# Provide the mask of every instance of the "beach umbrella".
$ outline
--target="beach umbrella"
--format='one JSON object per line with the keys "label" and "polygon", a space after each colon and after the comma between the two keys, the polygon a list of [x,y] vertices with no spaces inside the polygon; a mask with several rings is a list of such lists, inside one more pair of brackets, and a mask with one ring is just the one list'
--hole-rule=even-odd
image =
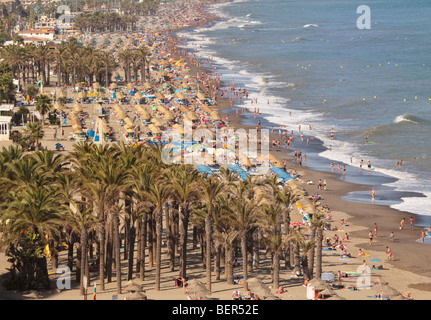
{"label": "beach umbrella", "polygon": [[199,92],[196,94],[196,97],[200,100],[206,100],[207,98],[206,97],[203,93]]}
{"label": "beach umbrella", "polygon": [[84,99],[86,97],[86,93],[82,91],[78,93],[78,98],[80,99]]}
{"label": "beach umbrella", "polygon": [[121,99],[120,100],[124,98],[124,94],[121,92],[117,93],[117,97],[116,95],[117,99]]}
{"label": "beach umbrella", "polygon": [[198,118],[196,114],[194,113],[196,112],[190,111],[186,114],[186,115],[189,120],[194,121],[198,120]]}
{"label": "beach umbrella", "polygon": [[63,90],[61,92],[60,90],[59,97],[60,98],[66,98],[67,96],[67,92]]}
{"label": "beach umbrella", "polygon": [[182,135],[184,135],[184,129],[181,125],[177,124],[175,124],[171,127],[174,129]]}
{"label": "beach umbrella", "polygon": [[162,112],[160,113],[164,113],[168,110],[166,108],[160,105],[157,106],[157,111]]}
{"label": "beach umbrella", "polygon": [[142,109],[141,113],[140,111],[140,116],[142,120],[150,120],[151,116],[145,109]]}
{"label": "beach umbrella", "polygon": [[271,292],[270,288],[265,284],[258,278],[256,277],[251,278],[247,279],[247,285],[250,290],[255,294],[261,297],[271,296],[273,295]]}
{"label": "beach umbrella", "polygon": [[188,108],[183,105],[180,105],[178,108],[180,111],[186,114],[190,111]]}
{"label": "beach umbrella", "polygon": [[173,120],[174,118],[173,114],[169,111],[167,111],[165,112],[163,117],[167,120],[170,121],[168,120]]}
{"label": "beach umbrella", "polygon": [[166,99],[164,98],[166,97],[162,94],[164,93],[158,92],[156,95],[157,99],[162,100]]}
{"label": "beach umbrella", "polygon": [[117,89],[118,87],[119,86],[115,83],[111,83],[110,86],[111,89]]}
{"label": "beach umbrella", "polygon": [[371,292],[375,293],[373,294],[377,294],[381,293],[383,296],[384,297],[394,297],[402,294],[396,290],[392,287],[387,284],[389,283],[383,282],[380,283],[371,287]]}
{"label": "beach umbrella", "polygon": [[181,100],[185,100],[187,98],[185,94],[181,92],[177,92],[179,93],[176,93],[177,98]]}
{"label": "beach umbrella", "polygon": [[149,82],[145,82],[144,85],[143,84],[145,90],[149,90],[153,88],[151,84]]}
{"label": "beach umbrella", "polygon": [[127,116],[126,112],[122,109],[118,109],[120,110],[117,110],[117,115],[118,119],[125,119]]}
{"label": "beach umbrella", "polygon": [[334,280],[335,276],[333,273],[322,273],[321,275],[321,279],[325,281],[330,281]]}
{"label": "beach umbrella", "polygon": [[127,285],[124,289],[125,291],[130,292],[141,292],[143,291],[142,286],[139,285],[131,280],[130,280],[126,283]]}
{"label": "beach umbrella", "polygon": [[163,132],[156,126],[154,124],[150,124],[148,127],[149,131],[153,133],[154,134],[159,134]]}
{"label": "beach umbrella", "polygon": [[323,280],[319,278],[314,278],[310,280],[308,284],[314,288],[316,290],[321,290],[328,289],[329,287],[327,283]]}
{"label": "beach umbrella", "polygon": [[131,127],[135,124],[133,122],[130,118],[126,117],[122,120],[127,124],[125,125],[127,125]]}
{"label": "beach umbrella", "polygon": [[217,121],[221,120],[221,118],[219,114],[217,113],[219,112],[213,111],[210,115],[213,121]]}
{"label": "beach umbrella", "polygon": [[194,279],[190,281],[187,286],[189,295],[195,298],[201,298],[206,297],[206,296],[211,294],[211,293],[206,287],[203,283],[195,279]]}
{"label": "beach umbrella", "polygon": [[201,110],[209,114],[211,114],[212,111],[213,113],[213,110],[208,107],[208,106],[204,104],[199,106]]}
{"label": "beach umbrella", "polygon": [[158,126],[159,127],[164,125],[156,118],[152,118],[151,121],[154,125]]}
{"label": "beach umbrella", "polygon": [[131,91],[134,87],[133,83],[128,83],[127,86],[128,90]]}
{"label": "beach umbrella", "polygon": [[82,134],[83,133],[82,129],[78,128],[77,128],[73,130],[73,133],[76,134]]}
{"label": "beach umbrella", "polygon": [[99,83],[98,82],[94,82],[96,83],[93,83],[93,89],[99,89],[100,87]]}
{"label": "beach umbrella", "polygon": [[146,295],[143,294],[139,292],[133,292],[131,293],[126,296],[126,300],[147,300],[147,299]]}
{"label": "beach umbrella", "polygon": [[143,97],[142,96],[139,92],[135,92],[134,96],[135,98],[135,99],[139,100]]}

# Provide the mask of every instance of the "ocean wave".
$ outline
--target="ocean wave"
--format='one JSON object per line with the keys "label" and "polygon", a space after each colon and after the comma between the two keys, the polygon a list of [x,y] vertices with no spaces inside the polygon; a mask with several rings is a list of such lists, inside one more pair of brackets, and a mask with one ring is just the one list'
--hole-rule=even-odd
{"label": "ocean wave", "polygon": [[317,24],[307,24],[303,26],[303,28],[316,27],[321,27]]}
{"label": "ocean wave", "polygon": [[290,42],[295,43],[306,41],[308,40],[305,39],[300,37],[296,37],[296,38],[290,40]]}
{"label": "ocean wave", "polygon": [[426,120],[420,118],[409,114],[402,114],[404,115],[400,115],[395,118],[394,123],[402,123],[419,124],[423,124],[427,125],[431,123],[430,122]]}

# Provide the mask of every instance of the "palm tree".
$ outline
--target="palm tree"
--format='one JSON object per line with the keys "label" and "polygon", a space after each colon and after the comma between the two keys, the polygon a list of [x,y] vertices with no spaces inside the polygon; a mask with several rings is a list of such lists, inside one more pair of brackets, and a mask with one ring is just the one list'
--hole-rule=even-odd
{"label": "palm tree", "polygon": [[209,291],[211,291],[211,255],[213,239],[212,240],[213,224],[213,218],[215,203],[218,197],[223,191],[225,186],[220,182],[216,176],[209,177],[205,177],[199,180],[202,195],[201,200],[206,205],[205,222],[206,248],[206,286]]}
{"label": "palm tree", "polygon": [[41,123],[35,123],[27,123],[27,126],[26,126],[23,131],[27,136],[29,140],[29,144],[31,148],[32,149],[36,148],[39,149],[39,141],[43,139],[44,135],[43,127]]}
{"label": "palm tree", "polygon": [[163,221],[163,208],[169,196],[170,191],[163,180],[160,177],[151,185],[147,194],[148,200],[154,204],[155,209],[156,231],[156,261],[155,284],[155,290],[160,292],[161,258],[162,235],[163,229],[162,223]]}
{"label": "palm tree", "polygon": [[45,116],[52,108],[51,99],[48,95],[42,94],[36,97],[36,102],[35,106],[37,111],[41,114],[42,118],[42,124],[46,123],[45,122]]}
{"label": "palm tree", "polygon": [[318,214],[313,215],[313,218],[311,222],[313,227],[315,230],[315,272],[314,277],[320,278],[322,273],[322,249],[323,233],[323,229],[325,222],[324,218],[324,214],[320,212],[316,213]]}
{"label": "palm tree", "polygon": [[[2,217],[4,227],[3,231],[4,241],[11,244],[18,245],[25,235],[33,234],[40,242],[39,250],[41,253],[48,243],[48,239],[58,233],[59,227],[62,222],[59,213],[63,207],[59,200],[58,192],[50,187],[45,187],[33,188],[29,185],[18,194],[12,194],[6,209]],[[45,255],[39,255],[36,262],[37,267],[41,270],[44,280],[41,282],[48,286],[48,273],[46,259]]]}
{"label": "palm tree", "polygon": [[199,177],[199,172],[190,165],[185,165],[174,169],[169,178],[171,182],[174,195],[180,206],[180,266],[179,275],[185,278],[187,270],[187,261],[186,257],[187,249],[187,233],[190,215],[189,207],[191,203],[198,200],[198,196],[197,185]]}
{"label": "palm tree", "polygon": [[249,232],[256,226],[257,218],[258,213],[257,208],[253,202],[247,198],[239,196],[235,198],[231,198],[230,203],[230,209],[231,213],[230,220],[233,226],[238,230],[241,243],[241,248],[243,263],[243,272],[244,286],[245,290],[248,290],[247,279],[248,275],[247,262],[247,237]]}

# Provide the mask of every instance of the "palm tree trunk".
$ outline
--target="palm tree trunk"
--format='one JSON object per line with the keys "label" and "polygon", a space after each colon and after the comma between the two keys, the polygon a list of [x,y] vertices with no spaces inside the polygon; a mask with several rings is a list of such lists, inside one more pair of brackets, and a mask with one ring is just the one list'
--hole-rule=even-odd
{"label": "palm tree trunk", "polygon": [[167,245],[169,261],[169,269],[170,271],[174,271],[174,249],[173,228],[173,205],[171,202],[170,204],[166,211],[166,219],[165,217],[166,225],[166,231]]}
{"label": "palm tree trunk", "polygon": [[274,288],[278,288],[279,286],[279,280],[280,262],[280,254],[279,252],[275,252],[273,256],[273,286]]}
{"label": "palm tree trunk", "polygon": [[233,262],[234,258],[233,257],[233,253],[234,251],[232,247],[228,245],[226,245],[225,248],[225,276],[228,284],[234,284],[233,267]]}
{"label": "palm tree trunk", "polygon": [[321,228],[317,228],[316,233],[316,243],[315,247],[316,251],[315,255],[316,259],[315,264],[315,277],[320,278],[322,273],[322,249],[323,233]]}
{"label": "palm tree trunk", "polygon": [[157,239],[156,244],[156,262],[155,283],[155,289],[156,291],[160,291],[161,273],[161,257],[162,235],[163,228],[162,224],[163,222],[162,209],[160,208],[157,209],[156,220],[156,235]]}
{"label": "palm tree trunk", "polygon": [[[105,238],[105,226],[104,217],[99,220],[100,221],[99,232],[99,272],[100,290],[103,291],[105,290]],[[103,217],[103,213],[102,212],[102,217]]]}
{"label": "palm tree trunk", "polygon": [[80,245],[81,251],[80,268],[82,275],[81,277],[80,275],[80,294],[82,295],[86,294],[84,287],[88,285],[88,281],[89,279],[87,277],[87,284],[84,284],[84,279],[87,254],[87,248],[88,236],[87,229],[83,228],[81,232],[81,238]]}
{"label": "palm tree trunk", "polygon": [[189,206],[185,205],[182,207],[182,211],[180,219],[180,227],[179,225],[180,233],[180,248],[179,275],[182,277],[186,278],[187,266],[186,256],[187,250],[187,237],[188,232],[189,214],[188,207]]}
{"label": "palm tree trunk", "polygon": [[145,280],[145,250],[146,246],[147,226],[147,215],[148,214],[144,213],[141,219],[142,219],[141,226],[141,244],[142,242],[141,248],[141,252],[140,271],[140,280]]}
{"label": "palm tree trunk", "polygon": [[116,289],[117,294],[121,294],[121,263],[120,248],[120,244],[119,223],[119,218],[118,216],[114,216],[113,221],[113,227],[114,245],[115,259],[116,281],[117,286],[116,287],[117,291]]}
{"label": "palm tree trunk", "polygon": [[136,229],[134,224],[132,224],[130,229],[129,240],[129,245],[128,264],[128,278],[126,279],[131,280],[133,277],[133,265],[134,253],[134,249],[136,233]]}
{"label": "palm tree trunk", "polygon": [[214,269],[215,277],[216,280],[220,280],[221,272],[221,247],[222,246],[218,245],[216,247],[215,265]]}
{"label": "palm tree trunk", "polygon": [[152,268],[154,267],[154,256],[153,252],[155,248],[153,246],[153,214],[151,214],[148,218],[148,247],[149,263],[149,267]]}
{"label": "palm tree trunk", "polygon": [[212,213],[210,207],[209,209],[205,220],[206,250],[206,287],[211,293],[211,274],[212,270],[211,263],[211,259],[212,237]]}
{"label": "palm tree trunk", "polygon": [[248,274],[247,255],[247,237],[245,232],[244,231],[241,237],[241,248],[242,256],[243,274],[244,290],[248,291],[248,286],[247,282]]}

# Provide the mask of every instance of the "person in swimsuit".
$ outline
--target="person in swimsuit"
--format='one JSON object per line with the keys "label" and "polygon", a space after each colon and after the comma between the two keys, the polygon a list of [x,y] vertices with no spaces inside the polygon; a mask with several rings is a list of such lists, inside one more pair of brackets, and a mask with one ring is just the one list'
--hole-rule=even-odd
{"label": "person in swimsuit", "polygon": [[369,236],[369,242],[370,246],[372,246],[373,238],[373,234],[371,230],[370,229]]}

